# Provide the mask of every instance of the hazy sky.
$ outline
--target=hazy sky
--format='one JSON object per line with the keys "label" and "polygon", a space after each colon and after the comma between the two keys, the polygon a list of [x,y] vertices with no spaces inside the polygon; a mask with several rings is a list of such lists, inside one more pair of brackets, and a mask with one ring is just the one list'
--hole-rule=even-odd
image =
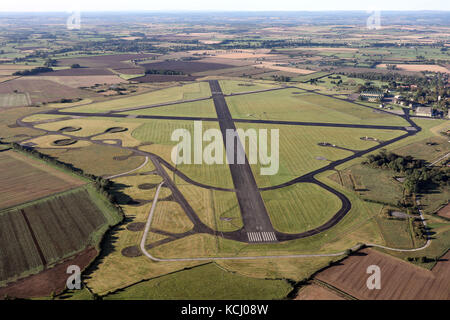
{"label": "hazy sky", "polygon": [[206,10],[245,11],[294,10],[298,11],[331,10],[444,10],[450,10],[450,0],[444,0],[328,0],[225,0],[221,1],[213,0],[123,0],[116,1],[108,0],[13,0],[0,0],[0,12],[9,11],[69,11],[73,10],[90,11],[117,11],[154,10],[172,11],[185,10]]}

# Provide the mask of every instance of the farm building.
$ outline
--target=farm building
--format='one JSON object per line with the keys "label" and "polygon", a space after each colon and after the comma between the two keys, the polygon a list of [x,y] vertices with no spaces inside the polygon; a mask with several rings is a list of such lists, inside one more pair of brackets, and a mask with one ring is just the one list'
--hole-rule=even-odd
{"label": "farm building", "polygon": [[416,115],[418,116],[422,116],[431,117],[432,115],[432,108],[430,107],[417,107],[416,110]]}
{"label": "farm building", "polygon": [[362,93],[360,95],[361,99],[366,100],[372,102],[379,100],[381,101],[384,97],[384,93],[383,92],[375,91],[368,91],[366,92],[360,92]]}

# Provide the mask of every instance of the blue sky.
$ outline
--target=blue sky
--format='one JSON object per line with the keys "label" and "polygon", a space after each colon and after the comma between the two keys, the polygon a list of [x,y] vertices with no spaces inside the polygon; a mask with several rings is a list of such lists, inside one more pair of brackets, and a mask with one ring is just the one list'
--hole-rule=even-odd
{"label": "blue sky", "polygon": [[162,11],[196,10],[237,11],[274,11],[278,10],[297,11],[340,10],[450,10],[450,1],[446,0],[373,0],[369,1],[359,0],[278,0],[225,0],[221,1],[213,0],[124,0],[67,0],[63,1],[59,0],[16,0],[12,1],[4,0],[0,0],[0,12],[11,11],[70,11],[74,10],[89,11],[130,11],[139,10]]}

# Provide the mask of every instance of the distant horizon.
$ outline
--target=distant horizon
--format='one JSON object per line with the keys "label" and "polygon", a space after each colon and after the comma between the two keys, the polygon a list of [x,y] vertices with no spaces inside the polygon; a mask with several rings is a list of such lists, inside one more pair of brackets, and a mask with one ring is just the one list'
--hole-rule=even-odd
{"label": "distant horizon", "polygon": [[380,0],[376,1],[344,0],[340,1],[326,0],[307,1],[289,0],[268,1],[262,0],[229,0],[225,2],[216,2],[208,0],[199,0],[188,2],[181,0],[168,0],[160,2],[150,2],[143,0],[129,0],[124,2],[101,0],[79,0],[75,2],[62,2],[54,0],[18,0],[14,1],[1,1],[0,6],[0,12],[66,12],[75,10],[89,12],[171,12],[320,12],[325,11],[329,12],[338,11],[372,11],[376,10],[383,11],[450,11],[450,2],[445,0],[430,0],[426,2],[422,0]]}
{"label": "distant horizon", "polygon": [[[370,10],[358,9],[353,10],[345,9],[326,10],[324,9],[300,10],[227,10],[211,9],[199,10],[195,9],[191,10],[187,9],[177,10],[159,9],[161,10],[141,10],[137,9],[129,10],[90,10],[84,10],[82,9],[78,11],[93,13],[208,13],[212,12],[217,13],[268,13],[272,12],[277,13],[291,13],[314,12],[326,12],[330,13],[337,12],[357,12],[366,13],[369,11],[374,11],[374,9]],[[416,13],[419,12],[450,12],[450,9],[441,10],[433,9],[418,9],[400,10],[392,9],[390,10],[376,9],[376,11],[405,13],[412,12]],[[74,11],[73,9],[69,10],[41,11],[32,10],[28,11],[20,10],[10,10],[8,11],[0,9],[0,13],[66,13],[69,11]]]}

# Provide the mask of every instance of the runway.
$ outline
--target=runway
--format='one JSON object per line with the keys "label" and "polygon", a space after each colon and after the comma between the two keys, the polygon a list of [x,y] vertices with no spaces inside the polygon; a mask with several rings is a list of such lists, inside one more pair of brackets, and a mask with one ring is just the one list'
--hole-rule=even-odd
{"label": "runway", "polygon": [[[257,233],[266,232],[273,234],[274,230],[258,188],[246,155],[240,139],[235,139],[235,147],[233,155],[228,155],[229,162],[237,162],[235,161],[230,161],[230,156],[234,157],[237,153],[242,152],[245,156],[245,163],[241,164],[235,163],[230,163],[229,165],[237,199],[240,207],[245,231],[248,233]],[[226,130],[236,130],[236,128],[219,84],[217,80],[211,80],[209,82],[218,119],[223,139],[224,145],[227,146],[227,141]],[[275,237],[258,237],[259,242],[273,242],[277,241]]]}

